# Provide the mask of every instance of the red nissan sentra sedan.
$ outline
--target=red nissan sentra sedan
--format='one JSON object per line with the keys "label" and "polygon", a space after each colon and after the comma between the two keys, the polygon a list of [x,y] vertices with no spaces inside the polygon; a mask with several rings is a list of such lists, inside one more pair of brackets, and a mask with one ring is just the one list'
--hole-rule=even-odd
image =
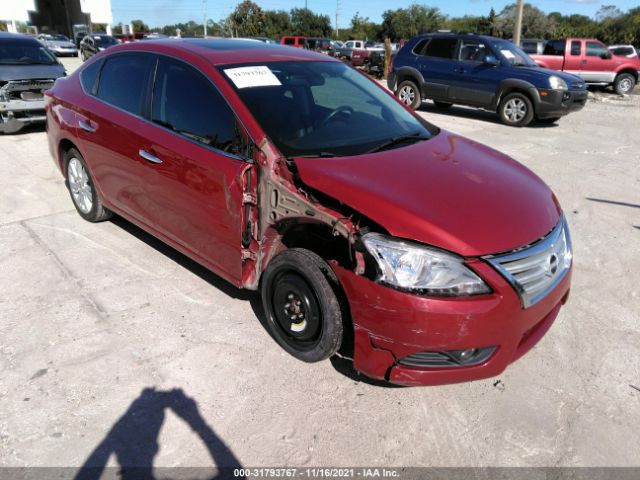
{"label": "red nissan sentra sedan", "polygon": [[185,39],[119,45],[99,54],[47,92],[48,137],[52,156],[64,176],[76,209],[84,219],[94,222],[119,214],[240,288],[261,291],[268,327],[275,340],[294,357],[307,362],[319,361],[339,353],[353,358],[355,369],[370,377],[404,385],[433,385],[494,377],[534,346],[550,327],[569,294],[572,257],[568,226],[554,194],[535,174],[507,156],[463,137],[438,129],[404,107],[376,83],[341,62],[316,53],[250,41]]}

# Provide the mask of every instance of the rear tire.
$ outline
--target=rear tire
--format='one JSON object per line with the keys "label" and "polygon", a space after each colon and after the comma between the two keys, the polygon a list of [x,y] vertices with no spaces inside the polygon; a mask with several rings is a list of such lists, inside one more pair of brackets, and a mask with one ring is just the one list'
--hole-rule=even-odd
{"label": "rear tire", "polygon": [[339,281],[331,268],[316,254],[303,248],[292,248],[277,255],[268,265],[261,280],[261,293],[267,326],[273,337],[282,348],[297,359],[307,362],[317,362],[333,356],[341,347],[344,332],[343,321],[347,314],[339,299],[341,293]]}
{"label": "rear tire", "polygon": [[498,110],[498,114],[501,120],[505,125],[517,127],[522,127],[530,124],[534,117],[534,112],[532,103],[526,95],[518,92],[507,94],[501,101]]}
{"label": "rear tire", "polygon": [[632,74],[626,73],[621,73],[615,78],[614,85],[614,89],[616,93],[620,95],[624,95],[630,93],[634,88],[636,84],[636,79]]}
{"label": "rear tire", "polygon": [[442,109],[446,109],[450,108],[453,104],[451,103],[438,101],[434,100],[433,102],[436,107],[437,108]]}
{"label": "rear tire", "polygon": [[396,93],[396,97],[403,103],[411,108],[411,109],[416,110],[421,106],[422,102],[421,94],[419,89],[415,82],[411,80],[405,80],[399,84]]}
{"label": "rear tire", "polygon": [[104,207],[98,193],[88,168],[82,156],[74,147],[63,153],[63,162],[67,188],[68,188],[74,206],[81,217],[90,222],[100,222],[108,219],[112,217],[113,213]]}

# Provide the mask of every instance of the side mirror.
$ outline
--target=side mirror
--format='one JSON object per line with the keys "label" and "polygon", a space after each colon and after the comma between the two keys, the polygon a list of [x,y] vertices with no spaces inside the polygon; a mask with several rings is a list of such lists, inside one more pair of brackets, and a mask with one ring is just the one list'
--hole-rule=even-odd
{"label": "side mirror", "polygon": [[610,51],[608,51],[601,54],[601,58],[606,60],[607,59],[611,59],[613,55],[612,54]]}
{"label": "side mirror", "polygon": [[498,59],[493,55],[490,54],[485,56],[484,63],[487,65],[494,66],[498,66],[500,63]]}

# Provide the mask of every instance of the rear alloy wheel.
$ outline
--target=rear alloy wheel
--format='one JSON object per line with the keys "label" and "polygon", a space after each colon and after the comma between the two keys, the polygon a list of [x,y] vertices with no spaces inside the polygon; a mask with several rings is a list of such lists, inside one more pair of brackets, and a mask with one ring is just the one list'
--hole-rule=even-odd
{"label": "rear alloy wheel", "polygon": [[103,205],[94,186],[94,184],[84,160],[80,154],[76,149],[71,149],[64,153],[66,182],[73,203],[80,216],[86,220],[92,222],[97,222],[106,220],[112,216],[112,212],[106,209]]}
{"label": "rear alloy wheel", "polygon": [[501,101],[498,109],[498,113],[502,122],[507,125],[511,126],[522,127],[528,125],[533,119],[534,115],[532,103],[527,96],[521,93],[516,92],[506,95]]}
{"label": "rear alloy wheel", "polygon": [[333,271],[318,255],[306,249],[295,248],[283,251],[271,261],[263,274],[261,293],[268,329],[280,346],[293,356],[305,362],[316,362],[331,357],[340,349],[343,336],[343,309],[338,299],[339,283]]}
{"label": "rear alloy wheel", "polygon": [[409,80],[406,80],[400,83],[396,92],[396,96],[400,101],[414,110],[416,110],[422,105],[422,100],[420,92],[417,85],[413,81]]}
{"label": "rear alloy wheel", "polygon": [[626,73],[620,73],[616,78],[614,82],[614,89],[618,95],[622,95],[630,93],[634,88],[636,83],[636,79],[632,74]]}

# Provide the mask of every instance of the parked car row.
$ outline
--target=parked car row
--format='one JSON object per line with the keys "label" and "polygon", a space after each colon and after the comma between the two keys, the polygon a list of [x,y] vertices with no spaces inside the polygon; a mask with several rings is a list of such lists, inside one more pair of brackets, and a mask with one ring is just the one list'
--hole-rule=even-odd
{"label": "parked car row", "polygon": [[[353,359],[354,368],[367,376],[402,385],[434,385],[493,377],[534,347],[552,325],[570,292],[572,252],[568,225],[554,193],[535,174],[502,153],[436,127],[398,102],[379,84],[335,58],[315,52],[248,40],[187,39],[118,45],[96,54],[68,77],[59,80],[45,93],[49,148],[80,217],[93,223],[120,215],[201,264],[237,287],[261,292],[266,327],[278,344],[296,358],[309,363],[324,360],[338,353]],[[518,69],[503,50],[520,55],[509,42],[494,45],[495,39],[464,38],[451,45],[440,45],[437,52],[450,53],[474,69]],[[396,77],[408,59],[432,52],[434,37],[419,37],[398,54]],[[425,91],[436,92],[446,81],[423,75]],[[548,73],[544,92],[560,89]],[[440,55],[443,72],[453,61]],[[491,46],[482,61],[482,45]]]}

